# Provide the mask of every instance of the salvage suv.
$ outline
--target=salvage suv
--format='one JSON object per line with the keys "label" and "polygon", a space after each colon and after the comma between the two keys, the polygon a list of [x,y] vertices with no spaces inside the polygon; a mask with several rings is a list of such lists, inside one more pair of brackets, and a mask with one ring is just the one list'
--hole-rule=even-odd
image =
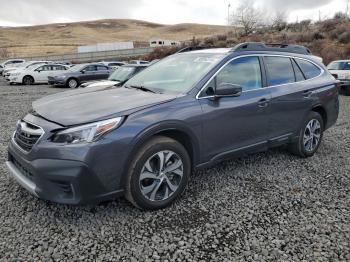
{"label": "salvage suv", "polygon": [[229,49],[212,49],[178,53],[162,60],[139,73],[121,87],[91,88],[60,93],[39,99],[33,103],[33,109],[18,123],[9,146],[7,166],[13,178],[35,196],[56,202],[68,204],[93,203],[124,196],[138,208],[154,210],[168,206],[184,191],[189,177],[194,170],[208,167],[228,158],[256,152],[283,145],[288,145],[292,153],[304,158],[313,156],[320,146],[324,131],[336,123],[339,110],[337,82],[321,62],[313,56],[306,47],[292,45],[270,46],[260,43],[245,43]]}

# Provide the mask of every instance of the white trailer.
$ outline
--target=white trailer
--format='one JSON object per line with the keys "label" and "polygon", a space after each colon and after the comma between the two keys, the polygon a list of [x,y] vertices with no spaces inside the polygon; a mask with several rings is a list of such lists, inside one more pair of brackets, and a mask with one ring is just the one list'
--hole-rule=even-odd
{"label": "white trailer", "polygon": [[91,45],[79,46],[78,49],[78,53],[98,52],[109,51],[122,50],[129,49],[133,49],[134,47],[134,43],[132,42],[115,42],[113,43],[99,43],[95,45]]}

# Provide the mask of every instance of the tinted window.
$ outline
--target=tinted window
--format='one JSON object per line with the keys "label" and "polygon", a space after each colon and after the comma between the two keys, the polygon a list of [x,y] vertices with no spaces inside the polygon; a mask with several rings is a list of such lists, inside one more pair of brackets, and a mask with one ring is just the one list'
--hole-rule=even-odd
{"label": "tinted window", "polygon": [[319,76],[321,73],[321,71],[317,66],[312,63],[305,60],[300,59],[296,59],[296,61],[300,67],[304,74],[306,78],[306,79],[310,79]]}
{"label": "tinted window", "polygon": [[301,70],[294,60],[292,58],[292,62],[295,74],[296,80],[297,82],[302,81],[306,80],[305,79],[305,78]]}
{"label": "tinted window", "polygon": [[[238,85],[242,87],[243,91],[247,91],[257,89],[262,87],[262,82],[260,64],[258,57],[242,57],[232,61],[221,70],[217,75],[215,79],[214,78],[215,83],[210,83],[208,87],[215,85],[216,87],[223,83],[228,83]],[[208,90],[209,94],[213,91]]]}
{"label": "tinted window", "polygon": [[100,71],[106,71],[109,69],[107,67],[103,66],[99,66],[101,65],[97,66],[97,70]]}
{"label": "tinted window", "polygon": [[269,85],[271,86],[284,84],[291,83],[295,82],[295,79],[294,72],[290,58],[282,57],[265,57],[265,61],[267,69],[269,76]]}
{"label": "tinted window", "polygon": [[91,65],[89,66],[88,66],[83,70],[88,71],[96,71],[96,66],[95,65]]}
{"label": "tinted window", "polygon": [[52,70],[56,71],[59,70],[66,70],[66,67],[59,65],[53,65],[52,68]]}

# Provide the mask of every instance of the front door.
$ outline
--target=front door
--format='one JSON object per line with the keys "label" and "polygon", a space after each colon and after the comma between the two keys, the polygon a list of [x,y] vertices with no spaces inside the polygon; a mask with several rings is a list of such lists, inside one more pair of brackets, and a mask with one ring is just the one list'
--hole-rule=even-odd
{"label": "front door", "polygon": [[[247,56],[234,59],[222,68],[216,76],[211,80],[200,94],[199,99],[203,112],[203,134],[204,158],[208,161],[218,158],[224,155],[244,150],[252,150],[266,147],[269,134],[268,117],[269,119],[268,110],[271,97],[269,90],[263,87],[263,79],[261,69],[261,61],[258,57],[252,56]],[[228,97],[214,98],[215,88],[222,83],[228,83],[238,85],[243,88],[242,94],[238,97]]]}

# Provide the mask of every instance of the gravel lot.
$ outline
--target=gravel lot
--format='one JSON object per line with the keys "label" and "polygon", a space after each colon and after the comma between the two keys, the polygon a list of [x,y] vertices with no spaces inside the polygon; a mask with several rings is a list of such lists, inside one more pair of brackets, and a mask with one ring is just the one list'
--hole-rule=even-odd
{"label": "gravel lot", "polygon": [[46,95],[65,90],[44,86],[8,86],[0,79],[0,261],[74,261],[78,260],[111,261],[284,261],[350,261],[350,97],[341,97],[341,114],[337,125],[326,132],[323,145],[317,155],[307,160],[292,156],[283,149],[276,149],[268,152],[226,162],[211,169],[193,174],[187,190],[181,199],[168,209],[155,212],[142,212],[131,206],[126,200],[122,199],[94,206],[69,206],[52,203],[37,199],[13,182],[7,180],[8,173],[3,163],[6,159],[6,149],[17,119],[21,118],[30,108],[33,100]]}

